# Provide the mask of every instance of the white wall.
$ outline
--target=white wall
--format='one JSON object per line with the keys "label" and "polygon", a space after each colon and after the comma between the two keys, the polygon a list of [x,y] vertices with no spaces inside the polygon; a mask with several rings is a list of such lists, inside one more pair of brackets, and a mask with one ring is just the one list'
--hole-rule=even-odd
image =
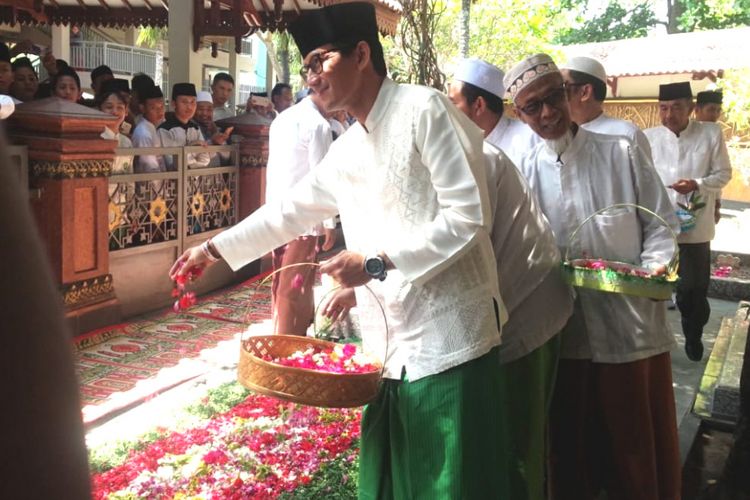
{"label": "white wall", "polygon": [[[692,73],[683,73],[679,74],[618,77],[617,84],[617,98],[654,98],[658,97],[659,85],[668,83],[690,81],[692,90],[694,95],[698,92],[705,90],[708,85],[713,83],[707,78],[700,80],[692,80]],[[612,99],[611,88],[608,88],[608,97]]]}

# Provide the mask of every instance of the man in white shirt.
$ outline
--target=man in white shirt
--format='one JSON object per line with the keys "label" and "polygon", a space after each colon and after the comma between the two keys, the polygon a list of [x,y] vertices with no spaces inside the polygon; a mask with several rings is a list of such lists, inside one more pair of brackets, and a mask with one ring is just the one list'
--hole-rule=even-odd
{"label": "man in white shirt", "polygon": [[[397,84],[388,78],[373,5],[368,2],[352,2],[305,11],[288,27],[303,55],[303,73],[327,110],[345,109],[359,121],[332,145],[322,162],[292,188],[282,200],[264,205],[241,223],[213,238],[209,243],[187,250],[171,269],[172,278],[194,265],[204,266],[212,259],[223,258],[235,269],[305,232],[311,226],[339,212],[348,248],[320,267],[345,287],[367,284],[383,306],[383,310],[364,288],[356,288],[364,349],[378,356],[386,352],[382,384],[377,397],[364,409],[360,457],[359,498],[498,498],[502,466],[499,450],[497,346],[500,342],[499,326],[507,317],[499,297],[494,257],[488,234],[490,218],[481,132],[440,93],[427,87]],[[387,316],[388,338],[382,321]]]}
{"label": "man in white shirt", "polygon": [[683,223],[682,231],[678,238],[680,250],[679,280],[677,285],[676,302],[681,314],[686,354],[692,361],[701,361],[703,353],[702,331],[710,316],[710,307],[707,296],[710,279],[710,242],[715,234],[714,206],[721,189],[731,180],[732,172],[727,149],[720,127],[714,123],[690,120],[693,109],[692,93],[689,81],[660,85],[659,94],[659,113],[662,125],[645,130],[650,142],[655,166],[668,192],[675,210],[681,209],[680,204],[690,207],[694,225]]}
{"label": "man in white shirt", "polygon": [[[190,83],[178,83],[173,85],[172,94],[172,104],[173,112],[157,129],[163,147],[205,146],[207,144],[198,124],[193,119],[197,106],[197,93],[194,85]],[[206,152],[186,154],[187,167],[207,167],[210,161],[210,155]],[[167,171],[173,171],[177,169],[173,155],[165,155],[164,160]]]}
{"label": "man in white shirt", "polygon": [[[456,75],[459,84],[451,84],[449,98],[484,131],[486,145],[485,152],[488,158],[486,170],[493,224],[491,233],[502,297],[509,313],[509,320],[503,327],[503,342],[499,351],[501,366],[503,432],[507,432],[506,441],[513,444],[500,450],[510,463],[505,498],[534,500],[545,497],[545,477],[547,417],[558,361],[560,345],[559,333],[572,313],[573,297],[571,288],[565,284],[559,271],[560,255],[552,232],[524,178],[502,150],[501,142],[506,145],[513,128],[506,128],[503,135],[494,134],[501,116],[489,109],[497,103],[502,114],[503,72],[495,66],[476,58],[462,60]],[[464,93],[468,87],[478,97],[469,105]],[[488,114],[494,115],[494,120],[481,119]],[[544,304],[545,314],[539,314],[540,304]],[[522,127],[530,131],[527,125],[517,122]]]}
{"label": "man in white shirt", "polygon": [[469,58],[461,61],[450,85],[448,95],[453,103],[483,130],[487,141],[504,152],[515,164],[539,142],[540,138],[525,124],[504,114],[502,81],[503,75],[499,68],[478,58]]}
{"label": "man in white shirt", "polygon": [[280,82],[273,87],[271,93],[271,101],[272,101],[274,110],[278,113],[280,113],[292,106],[294,103],[291,86],[288,83]]}
{"label": "man in white shirt", "polygon": [[634,123],[605,115],[603,106],[607,93],[607,79],[606,72],[602,64],[594,58],[580,56],[569,59],[560,69],[564,80],[572,120],[584,129],[601,134],[618,135],[625,136],[644,151],[650,159],[651,154],[649,142],[642,131]]}
{"label": "man in white shirt", "polygon": [[[273,203],[282,199],[295,184],[319,164],[327,152],[333,140],[331,126],[322,111],[317,95],[313,93],[299,103],[289,108],[272,122],[269,135],[269,155],[266,176],[266,203]],[[313,319],[315,307],[313,294],[316,271],[315,266],[296,266],[273,275],[272,296],[274,333],[300,335],[304,336]],[[335,242],[335,219],[327,219],[324,223],[313,226],[304,234],[273,250],[273,271],[289,266],[302,263],[313,263],[317,261],[319,236],[325,236],[321,247],[324,252],[330,250]]]}
{"label": "man in white shirt", "polygon": [[[594,499],[602,487],[610,498],[679,499],[681,483],[674,398],[671,377],[670,350],[675,342],[667,324],[665,304],[640,297],[579,288],[573,314],[562,334],[561,357],[550,416],[551,466],[550,484],[554,498]],[[571,235],[592,213],[615,204],[635,204],[649,208],[676,227],[677,222],[664,189],[646,156],[626,138],[592,133],[572,123],[562,76],[550,56],[539,54],[521,61],[506,76],[505,85],[521,119],[544,139],[519,165],[551,226],[561,253],[575,252],[572,257],[587,253],[604,259],[630,262],[663,274],[675,247],[669,229],[647,214],[628,207],[614,209],[592,218],[593,229],[580,231],[576,241],[570,241]]]}
{"label": "man in white shirt", "polygon": [[233,78],[229,73],[221,72],[215,75],[212,82],[211,87],[212,98],[214,106],[213,116],[215,121],[235,116],[235,112],[228,104],[234,90],[235,83]]}
{"label": "man in white shirt", "polygon": [[[720,90],[709,90],[700,92],[696,95],[695,118],[698,121],[717,123],[722,113],[723,92]],[[717,225],[721,217],[721,192],[716,197],[714,209],[714,219]]]}
{"label": "man in white shirt", "polygon": [[[165,118],[165,104],[163,94],[159,86],[153,86],[140,89],[140,111],[142,118],[136,126],[132,136],[133,147],[140,148],[149,148],[162,147],[161,139],[156,128],[163,123]],[[165,172],[166,168],[163,155],[139,155],[135,164],[135,173],[144,173]]]}

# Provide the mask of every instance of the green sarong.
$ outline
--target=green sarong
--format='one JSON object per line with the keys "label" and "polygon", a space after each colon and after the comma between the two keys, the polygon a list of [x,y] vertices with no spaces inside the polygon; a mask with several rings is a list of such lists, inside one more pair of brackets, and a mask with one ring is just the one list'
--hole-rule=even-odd
{"label": "green sarong", "polygon": [[556,335],[540,347],[523,357],[500,366],[500,427],[500,450],[504,460],[501,490],[504,498],[515,500],[541,500],[547,497],[545,489],[545,475],[548,450],[548,418],[559,357],[560,343],[560,335]]}
{"label": "green sarong", "polygon": [[500,382],[497,349],[492,349],[488,354],[441,373],[409,383],[405,373],[400,380],[385,380],[375,401],[366,407],[363,414],[360,462],[359,495],[360,499],[433,500],[474,499],[481,500],[505,498],[500,491],[503,459],[498,446],[500,439]]}

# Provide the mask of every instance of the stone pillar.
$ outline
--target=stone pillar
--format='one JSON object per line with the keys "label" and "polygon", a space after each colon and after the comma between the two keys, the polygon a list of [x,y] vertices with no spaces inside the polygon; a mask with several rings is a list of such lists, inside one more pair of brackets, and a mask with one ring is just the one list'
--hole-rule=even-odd
{"label": "stone pillar", "polygon": [[108,236],[108,175],[111,173],[117,141],[100,139],[100,135],[106,125],[112,127],[116,120],[111,116],[90,108],[52,97],[19,105],[11,119],[10,137],[13,144],[27,145],[32,193],[32,206],[42,238],[46,243],[54,277],[62,295],[67,319],[74,334],[119,322],[121,318],[109,268]]}
{"label": "stone pillar", "polygon": [[216,124],[222,129],[230,126],[234,127],[232,138],[232,143],[239,143],[239,164],[240,168],[239,183],[239,220],[243,219],[262,205],[265,201],[265,175],[268,157],[268,145],[269,131],[271,120],[255,113],[246,113],[233,117],[220,120]]}
{"label": "stone pillar", "polygon": [[52,25],[51,29],[52,51],[57,59],[62,59],[70,63],[70,58],[71,54],[70,47],[70,27],[65,25]]}
{"label": "stone pillar", "polygon": [[200,73],[199,68],[193,68],[198,64],[193,57],[193,19],[194,1],[183,1],[178,8],[170,8],[168,14],[168,26],[172,28],[168,30],[169,54],[169,82],[170,88],[163,89],[164,93],[171,99],[171,86],[180,82],[190,82],[195,84],[200,90],[201,82],[192,80],[191,75]]}
{"label": "stone pillar", "polygon": [[[244,113],[234,117],[218,120],[217,125],[222,129],[231,126],[235,127],[231,138],[233,144],[239,144],[239,183],[238,221],[245,218],[265,203],[266,171],[269,147],[269,132],[271,120],[255,113]],[[253,263],[247,266],[247,277],[252,276],[272,268],[272,264],[269,253],[258,263]]]}

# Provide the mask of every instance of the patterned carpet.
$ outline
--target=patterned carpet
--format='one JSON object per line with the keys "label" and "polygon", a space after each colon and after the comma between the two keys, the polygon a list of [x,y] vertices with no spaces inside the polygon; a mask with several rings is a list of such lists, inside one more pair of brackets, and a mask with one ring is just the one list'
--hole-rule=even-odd
{"label": "patterned carpet", "polygon": [[246,329],[246,319],[254,323],[270,318],[270,281],[258,287],[260,276],[238,285],[199,299],[196,305],[181,313],[159,312],[136,318],[133,321],[97,330],[75,338],[77,372],[79,379],[81,400],[85,422],[89,423],[135,404],[177,384],[201,375],[211,368],[211,363],[201,357],[203,353],[224,341],[231,341]]}

